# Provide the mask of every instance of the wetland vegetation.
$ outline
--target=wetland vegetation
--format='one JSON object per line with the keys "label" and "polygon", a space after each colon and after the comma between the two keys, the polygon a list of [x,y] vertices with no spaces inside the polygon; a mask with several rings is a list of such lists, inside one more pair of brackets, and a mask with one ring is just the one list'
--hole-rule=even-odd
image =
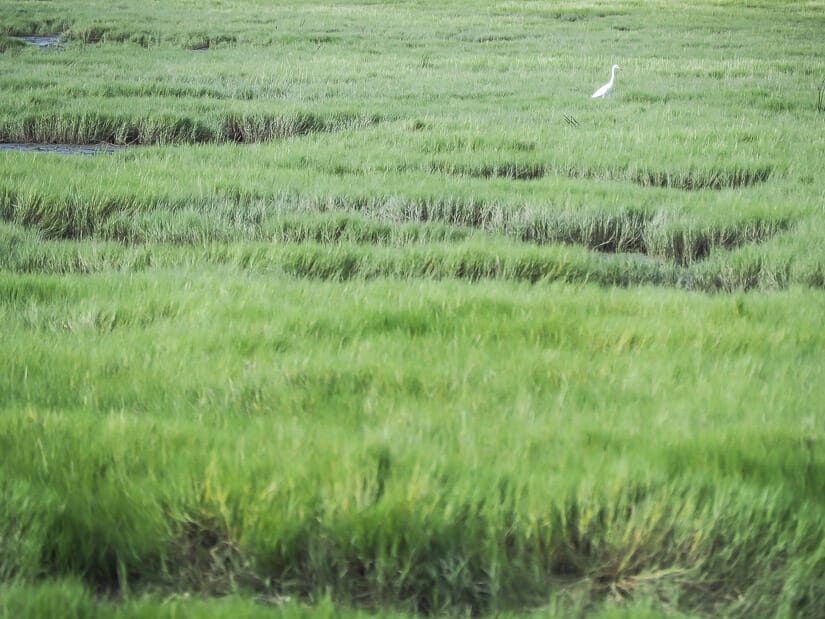
{"label": "wetland vegetation", "polygon": [[[665,616],[825,616],[825,330],[825,193],[821,181],[825,118],[821,109],[823,3],[748,2],[273,2],[245,0],[152,3],[6,0],[0,18],[0,143],[103,149],[90,157],[23,149],[0,151],[0,617],[81,616],[371,616],[456,615],[652,617]],[[590,100],[614,61],[622,66],[608,99]],[[59,35],[59,45],[36,46],[20,38]]]}

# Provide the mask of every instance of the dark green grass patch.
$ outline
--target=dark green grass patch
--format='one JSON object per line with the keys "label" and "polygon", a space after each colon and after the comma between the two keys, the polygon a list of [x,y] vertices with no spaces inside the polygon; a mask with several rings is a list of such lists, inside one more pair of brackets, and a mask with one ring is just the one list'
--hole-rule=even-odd
{"label": "dark green grass patch", "polygon": [[326,119],[312,113],[298,113],[287,116],[230,114],[221,117],[205,119],[167,115],[153,117],[137,118],[91,113],[50,115],[29,115],[19,118],[8,118],[0,127],[0,141],[14,143],[44,143],[87,144],[106,143],[124,145],[167,144],[193,144],[209,142],[258,142],[304,135],[315,132],[332,131],[374,124],[379,120],[373,116],[363,118],[341,115]]}
{"label": "dark green grass patch", "polygon": [[483,178],[500,177],[521,180],[534,180],[550,174],[562,174],[574,178],[593,178],[613,180],[629,180],[643,187],[659,187],[685,190],[724,189],[746,187],[767,181],[771,174],[771,166],[766,165],[744,168],[699,170],[687,172],[669,171],[650,169],[603,170],[595,169],[580,169],[568,167],[554,168],[539,162],[502,161],[488,164],[465,164],[440,161],[432,161],[429,168],[434,172]]}

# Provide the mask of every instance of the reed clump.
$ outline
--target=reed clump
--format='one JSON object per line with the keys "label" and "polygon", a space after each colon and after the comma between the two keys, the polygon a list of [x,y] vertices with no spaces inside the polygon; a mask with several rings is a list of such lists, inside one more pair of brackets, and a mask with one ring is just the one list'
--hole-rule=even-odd
{"label": "reed clump", "polygon": [[629,181],[644,187],[668,188],[691,191],[733,189],[747,187],[768,181],[772,172],[772,165],[757,165],[746,167],[720,168],[690,170],[686,172],[648,169],[639,169],[635,166],[628,166],[620,168],[582,168],[566,165],[550,164],[537,161],[511,161],[503,160],[492,163],[470,163],[447,160],[432,160],[429,165],[429,170],[434,173],[483,178],[505,178],[528,181],[542,178],[548,175],[563,175],[572,178]]}
{"label": "reed clump", "polygon": [[315,114],[298,112],[286,115],[240,114],[231,113],[206,119],[171,115],[140,117],[110,115],[92,112],[49,115],[30,114],[20,118],[7,118],[0,125],[0,142],[82,144],[106,143],[119,145],[190,144],[233,142],[260,142],[299,136],[317,132],[326,132],[373,125],[380,121],[376,114],[362,117],[345,114],[337,114],[327,118]]}

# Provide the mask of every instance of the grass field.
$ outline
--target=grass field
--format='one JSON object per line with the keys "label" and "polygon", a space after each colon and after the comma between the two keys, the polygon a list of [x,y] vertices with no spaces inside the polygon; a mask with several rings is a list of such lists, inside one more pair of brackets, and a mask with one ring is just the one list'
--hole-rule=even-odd
{"label": "grass field", "polygon": [[[825,613],[825,195],[821,181],[825,120],[816,99],[825,78],[821,49],[825,2],[279,2],[220,0],[151,3],[5,0],[0,15],[0,143],[114,144],[122,148],[92,156],[0,151],[0,617],[377,616],[822,617]],[[39,50],[15,37],[60,33],[61,45]],[[604,101],[589,97],[619,63],[614,92]]]}

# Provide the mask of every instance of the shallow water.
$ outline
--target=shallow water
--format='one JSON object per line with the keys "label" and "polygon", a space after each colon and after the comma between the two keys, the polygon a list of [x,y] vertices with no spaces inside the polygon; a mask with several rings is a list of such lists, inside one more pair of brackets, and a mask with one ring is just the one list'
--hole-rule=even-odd
{"label": "shallow water", "polygon": [[101,153],[111,153],[125,148],[106,144],[96,145],[47,144],[0,143],[0,150],[26,152],[45,152],[71,155],[75,154],[86,155],[93,155]]}
{"label": "shallow water", "polygon": [[45,36],[27,36],[17,37],[18,39],[34,45],[42,49],[57,49],[62,47],[59,35],[47,35]]}

